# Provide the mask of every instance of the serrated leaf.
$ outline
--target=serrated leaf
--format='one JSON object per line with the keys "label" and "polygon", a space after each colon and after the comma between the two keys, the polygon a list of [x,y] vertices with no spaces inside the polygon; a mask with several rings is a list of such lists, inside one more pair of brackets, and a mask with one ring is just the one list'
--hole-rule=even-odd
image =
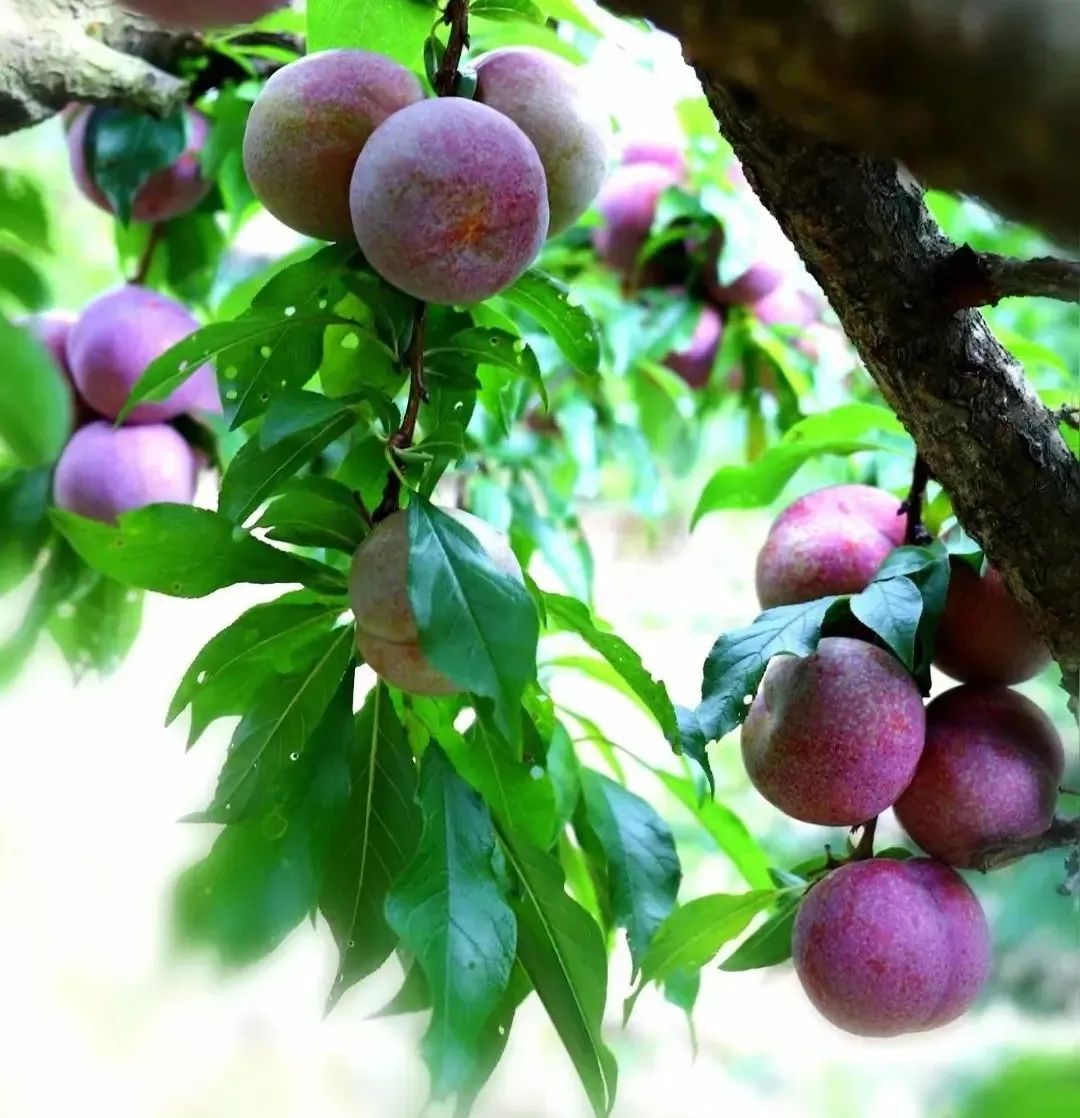
{"label": "serrated leaf", "polygon": [[508,984],[516,950],[518,924],[491,867],[496,837],[488,810],[479,796],[459,777],[437,745],[428,748],[422,762],[419,799],[425,821],[416,857],[386,897],[386,920],[422,966],[432,997],[433,1015],[422,1045],[436,1099],[458,1091],[468,1082],[477,1061],[480,1039]]}
{"label": "serrated leaf", "polygon": [[180,597],[202,597],[224,587],[241,583],[267,584],[296,582],[330,594],[344,592],[344,577],[332,568],[271,547],[239,529],[219,514],[189,506],[161,504],[145,507],[122,515],[117,526],[95,522],[55,508],[50,512],[54,523],[78,554],[96,570],[126,585]]}
{"label": "serrated leaf", "polygon": [[621,785],[590,769],[583,769],[582,788],[587,817],[604,850],[609,868],[613,915],[615,924],[625,929],[635,971],[640,964],[656,931],[674,907],[681,878],[681,868],[670,828],[648,803]]}
{"label": "serrated leaf", "polygon": [[568,362],[580,373],[590,378],[598,377],[600,357],[600,334],[596,323],[586,309],[571,302],[569,291],[565,286],[543,272],[533,269],[527,272],[508,288],[500,292],[500,297],[525,313],[547,332]]}
{"label": "serrated leaf", "polygon": [[18,465],[30,468],[51,464],[57,459],[71,433],[73,412],[71,388],[46,347],[28,329],[15,326],[0,315],[0,351],[4,356],[4,370],[0,380],[0,445],[6,446]]}
{"label": "serrated leaf", "polygon": [[316,598],[307,591],[299,591],[251,608],[209,641],[198,654],[186,672],[170,704],[166,724],[170,723],[190,705],[192,710],[188,745],[197,740],[208,725],[217,718],[243,715],[269,675],[285,676],[294,672],[313,644],[325,645],[341,610],[340,606]]}
{"label": "serrated leaf", "polygon": [[770,659],[781,653],[807,655],[815,649],[820,638],[822,625],[830,609],[843,598],[829,597],[805,603],[776,607],[762,613],[750,626],[722,634],[712,647],[705,664],[701,704],[695,709],[695,717],[708,740],[718,740],[743,722],[749,710],[747,699],[755,693]]}
{"label": "serrated leaf", "polygon": [[359,512],[354,494],[338,481],[318,476],[308,476],[283,484],[256,526],[266,530],[266,538],[307,547],[321,547],[353,553],[370,529]]}
{"label": "serrated leaf", "polygon": [[597,1118],[610,1114],[615,1102],[617,1075],[616,1061],[602,1040],[602,1027],[607,985],[607,960],[600,928],[585,910],[566,894],[559,864],[554,858],[530,847],[501,831],[502,844],[509,865],[521,888],[513,903],[518,919],[518,957],[574,1064]]}
{"label": "serrated leaf", "polygon": [[576,633],[610,665],[638,697],[655,719],[667,740],[678,748],[681,739],[676,714],[664,684],[652,676],[645,668],[639,655],[620,637],[597,627],[587,608],[578,600],[545,592],[543,596],[549,628]]}
{"label": "serrated leaf", "polygon": [[309,739],[306,754],[284,774],[276,795],[254,816],[224,828],[207,857],[184,873],[176,887],[174,919],[181,940],[212,948],[225,963],[248,964],[270,953],[313,909],[321,887],[333,836],[345,812],[349,794],[348,749],[352,735],[351,682],[344,680]]}
{"label": "serrated leaf", "polygon": [[463,689],[494,700],[500,729],[513,740],[517,737],[515,712],[526,684],[535,677],[539,623],[531,598],[522,583],[496,569],[470,531],[422,497],[414,496],[408,510],[409,541],[408,592],[423,651],[430,663]]}
{"label": "serrated leaf", "polygon": [[923,610],[923,598],[917,586],[905,576],[880,580],[876,579],[864,590],[849,599],[849,608],[854,616],[883,640],[909,670],[913,670],[916,636]]}
{"label": "serrated leaf", "polygon": [[89,572],[77,590],[67,598],[62,609],[58,609],[49,622],[49,632],[78,678],[90,670],[105,674],[114,671],[129,652],[139,633],[142,617],[144,595],[100,574]]}
{"label": "serrated leaf", "polygon": [[329,1001],[334,1005],[349,987],[375,971],[388,958],[398,939],[386,921],[384,909],[387,894],[413,857],[421,832],[421,813],[416,803],[417,769],[403,729],[384,686],[378,683],[369,693],[355,724],[350,751],[351,794],[342,824],[332,843],[334,850],[319,899],[319,907],[334,936],[339,952],[339,962]]}
{"label": "serrated leaf", "polygon": [[22,582],[31,572],[51,533],[51,527],[47,512],[51,486],[51,472],[47,467],[31,470],[16,470],[0,479],[0,594],[4,594]]}
{"label": "serrated leaf", "polygon": [[784,962],[791,957],[791,941],[794,923],[802,898],[802,894],[783,898],[779,903],[776,911],[749,936],[720,964],[720,969],[733,972],[742,971],[777,965]]}
{"label": "serrated leaf", "polygon": [[386,55],[412,69],[420,69],[422,46],[439,13],[436,0],[309,0],[307,7],[307,39],[309,52],[333,48],[356,47]]}
{"label": "serrated leaf", "polygon": [[318,724],[345,676],[352,677],[354,629],[345,625],[328,636],[324,642],[308,646],[305,664],[293,674],[267,677],[235,731],[210,805],[195,817],[199,821],[225,823],[245,819],[265,808],[278,794],[278,785],[289,782],[289,769],[305,754],[312,728]]}

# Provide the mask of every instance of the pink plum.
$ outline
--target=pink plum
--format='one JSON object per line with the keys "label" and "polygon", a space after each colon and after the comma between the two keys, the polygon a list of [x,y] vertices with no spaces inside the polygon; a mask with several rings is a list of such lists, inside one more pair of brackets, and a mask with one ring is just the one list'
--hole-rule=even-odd
{"label": "pink plum", "polygon": [[96,421],[82,428],[69,441],[57,464],[54,480],[54,500],[58,507],[88,518],[113,523],[122,513],[154,503],[167,502],[190,504],[194,498],[197,472],[195,456],[185,440],[171,427],[159,423],[118,429],[103,421]]}
{"label": "pink plum", "polygon": [[685,175],[687,168],[685,152],[681,145],[662,138],[643,136],[630,136],[624,139],[620,148],[620,163],[624,166],[639,164],[651,164],[666,167],[680,179]]}
{"label": "pink plum", "polygon": [[120,6],[127,10],[149,16],[160,23],[171,26],[195,28],[220,27],[251,22],[268,13],[284,6],[287,0],[121,0]]}
{"label": "pink plum", "polygon": [[244,137],[243,158],[249,182],[258,199],[275,217],[298,232],[329,240],[351,239],[353,232],[349,203],[350,182],[357,159],[374,130],[397,111],[423,100],[423,91],[417,78],[401,65],[381,55],[354,49],[337,49],[315,53],[287,65],[270,77],[249,115]]}
{"label": "pink plum", "polygon": [[914,841],[935,858],[959,867],[976,867],[980,853],[1002,842],[1028,838],[1043,832],[1052,820],[1064,767],[1064,752],[1061,739],[1049,718],[1032,701],[1005,687],[965,685],[943,693],[928,705],[926,746],[912,782],[895,805],[897,818]]}
{"label": "pink plum", "polygon": [[781,655],[770,662],[740,735],[744,762],[751,784],[772,804],[797,820],[824,825],[855,825],[867,821],[895,802],[912,778],[924,744],[925,716],[921,695],[912,677],[893,656],[872,644],[844,637],[823,638],[814,653],[804,657]]}
{"label": "pink plum", "polygon": [[638,254],[648,239],[660,196],[665,189],[678,183],[678,175],[668,167],[641,162],[618,168],[609,177],[600,190],[595,204],[604,223],[594,231],[594,241],[599,257],[612,269],[624,275],[634,272]]}
{"label": "pink plum", "polygon": [[723,322],[718,312],[710,306],[703,306],[690,341],[684,348],[668,354],[663,363],[675,372],[692,388],[701,388],[708,383],[721,341],[723,329]]}
{"label": "pink plum", "polygon": [[356,237],[370,265],[390,283],[418,299],[443,305],[479,302],[515,282],[534,261],[547,235],[549,206],[544,168],[534,145],[512,120],[486,105],[453,96],[420,102],[397,112],[376,129],[357,160],[351,186],[351,208]]}
{"label": "pink plum", "polygon": [[785,269],[765,261],[758,261],[750,266],[747,270],[730,283],[722,284],[716,276],[707,277],[707,287],[711,298],[721,305],[740,304],[754,304],[773,293],[788,278]]}

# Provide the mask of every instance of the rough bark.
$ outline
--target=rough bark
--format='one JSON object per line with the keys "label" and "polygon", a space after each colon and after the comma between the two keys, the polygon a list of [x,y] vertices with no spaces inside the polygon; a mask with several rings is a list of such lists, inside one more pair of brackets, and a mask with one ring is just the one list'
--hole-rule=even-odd
{"label": "rough bark", "polygon": [[1007,215],[1041,226],[1073,250],[1078,239],[1077,200],[1080,195],[1080,146],[1075,143],[1076,122],[1080,117],[1080,4],[1067,0],[612,0],[614,10],[647,16],[679,38],[689,59],[727,83],[751,89],[772,112],[820,136],[901,159],[930,185],[978,195]]}
{"label": "rough bark", "polygon": [[923,203],[920,185],[892,161],[875,158],[817,138],[772,115],[745,91],[735,91],[703,72],[708,98],[754,189],[778,220],[823,288],[879,388],[915,440],[933,475],[949,491],[958,515],[1040,628],[1073,687],[1080,669],[1080,576],[1077,558],[1077,527],[1080,523],[1080,464],[1061,436],[1054,416],[1036,397],[1016,360],[995,340],[979,312],[953,309],[941,297],[937,277],[956,247],[942,234]]}
{"label": "rough bark", "polygon": [[978,253],[965,245],[957,249],[945,263],[939,276],[942,295],[954,309],[994,305],[1007,296],[1039,296],[1080,303],[1080,262],[1047,257],[1026,260],[1012,258],[991,253]]}

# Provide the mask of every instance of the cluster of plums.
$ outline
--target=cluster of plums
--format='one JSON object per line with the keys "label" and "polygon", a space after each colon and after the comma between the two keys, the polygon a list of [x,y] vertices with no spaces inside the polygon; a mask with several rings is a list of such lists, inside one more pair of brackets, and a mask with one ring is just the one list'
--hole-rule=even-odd
{"label": "cluster of plums", "polygon": [[[909,861],[869,860],[847,862],[811,888],[796,917],[793,944],[795,968],[811,1000],[830,1021],[857,1034],[888,1035],[937,1027],[969,1007],[987,975],[989,944],[985,919],[971,891],[952,867],[979,868],[982,853],[1000,844],[1039,835],[1051,822],[1064,766],[1063,745],[1052,723],[1036,705],[1006,685],[1029,679],[1049,661],[1049,652],[993,569],[982,573],[956,558],[936,644],[935,665],[962,684],[924,704],[916,683],[899,661],[871,642],[828,636],[809,656],[782,655],[771,660],[742,730],[742,753],[750,781],[765,798],[795,819],[815,824],[857,826],[890,807],[910,837],[931,857]],[[845,485],[814,492],[792,503],[776,520],[758,557],[756,580],[760,603],[767,608],[864,590],[891,549],[903,542],[905,522],[895,497],[865,485]]]}
{"label": "cluster of plums", "polygon": [[[691,270],[687,245],[678,242],[642,263],[639,256],[649,239],[662,193],[670,187],[685,186],[687,173],[686,157],[680,148],[664,140],[630,140],[623,146],[620,164],[606,179],[595,203],[602,221],[594,233],[594,243],[599,259],[618,274],[629,288],[655,287],[682,291]],[[799,288],[793,268],[765,255],[729,283],[721,283],[716,270],[723,237],[716,237],[705,248],[706,262],[697,293],[704,300],[689,343],[664,357],[664,363],[695,389],[708,383],[723,336],[725,318],[733,307],[745,307],[765,326],[790,327],[804,331],[819,321],[822,306],[809,293]],[[799,344],[813,357],[814,340],[800,335]],[[729,387],[742,388],[742,373],[735,371]],[[744,180],[736,176],[738,190],[748,190]]]}
{"label": "cluster of plums", "polygon": [[390,283],[418,299],[445,305],[479,302],[514,282],[534,260],[547,237],[570,226],[591,204],[605,175],[608,153],[608,124],[569,63],[542,50],[506,47],[477,60],[475,98],[427,98],[416,75],[388,58],[362,50],[340,49],[315,53],[285,66],[268,80],[250,115],[244,138],[244,164],[253,192],[276,218],[301,233],[329,240],[356,239],[369,263]]}
{"label": "cluster of plums", "polygon": [[70,384],[75,399],[76,429],[55,466],[53,495],[56,506],[98,521],[111,522],[125,512],[157,502],[191,503],[194,498],[199,462],[196,454],[170,421],[184,414],[213,413],[221,410],[211,366],[204,366],[164,401],[137,405],[120,428],[113,425],[134,384],[154,359],[198,328],[198,324],[182,305],[138,285],[127,285],[95,299],[78,317],[55,311],[29,319],[25,325],[42,340]]}

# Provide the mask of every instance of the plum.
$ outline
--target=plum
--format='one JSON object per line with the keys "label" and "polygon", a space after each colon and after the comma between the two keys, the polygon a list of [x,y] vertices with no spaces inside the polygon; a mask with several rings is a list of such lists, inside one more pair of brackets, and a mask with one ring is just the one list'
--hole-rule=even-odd
{"label": "plum", "polygon": [[714,301],[723,306],[734,304],[754,304],[764,299],[778,289],[787,278],[787,270],[777,265],[764,260],[756,262],[729,284],[722,284],[710,269],[706,284],[709,295]]}
{"label": "plum", "polygon": [[548,234],[555,235],[572,225],[591,205],[605,176],[609,154],[609,127],[607,117],[581,79],[578,68],[549,52],[529,47],[509,47],[484,55],[476,64],[477,81],[476,100],[502,113],[515,122],[534,145],[545,170],[550,211]]}
{"label": "plum", "polygon": [[976,898],[962,878],[948,867],[928,859],[904,861],[877,859],[845,863],[811,888],[798,910],[793,929],[792,952],[796,973],[811,1003],[833,1024],[856,1035],[882,1037],[932,1029],[949,1023],[969,1008],[984,984],[989,970],[990,946],[987,922]]}
{"label": "plum", "polygon": [[251,22],[268,13],[284,6],[287,0],[121,0],[120,6],[127,10],[149,16],[158,22],[169,26],[195,28],[220,27]]}
{"label": "plum", "polygon": [[912,781],[895,805],[897,819],[915,842],[935,858],[959,867],[977,867],[980,853],[997,844],[1031,837],[1045,831],[1053,817],[1064,767],[1063,742],[1049,718],[1031,701],[1006,687],[967,685],[949,690],[933,700],[927,708],[926,746]]}
{"label": "plum", "polygon": [[[102,296],[87,306],[69,334],[67,350],[69,365],[77,389],[95,411],[109,419],[116,418],[135,384],[152,361],[198,328],[198,323],[180,303],[138,285],[126,285]],[[204,365],[164,401],[139,404],[127,419],[128,423],[157,423],[191,411],[215,412],[221,410],[212,366]]]}
{"label": "plum", "polygon": [[1050,649],[1035,630],[997,571],[988,567],[981,576],[965,561],[954,559],[951,564],[951,578],[946,604],[936,637],[934,665],[959,682],[995,684],[1014,684],[1032,678],[1050,663]]}
{"label": "plum", "polygon": [[750,309],[754,316],[765,326],[784,326],[802,328],[807,327],[817,320],[818,310],[815,300],[811,296],[789,284],[784,284],[752,303]]}
{"label": "plum", "polygon": [[158,502],[191,503],[195,494],[197,471],[195,455],[185,441],[171,426],[160,424],[116,428],[102,420],[85,425],[70,439],[57,464],[54,479],[54,501],[58,507],[88,518],[110,523],[125,512]]}
{"label": "plum", "polygon": [[870,819],[895,802],[913,777],[925,740],[925,712],[918,686],[897,659],[875,645],[845,637],[827,637],[809,656],[780,655],[770,662],[741,731],[742,756],[751,784],[772,804],[797,820],[824,825],[857,825]]}
{"label": "plum", "polygon": [[677,184],[679,176],[670,167],[647,163],[637,163],[615,169],[602,186],[595,203],[603,222],[594,232],[594,244],[601,260],[620,274],[629,275],[635,271],[638,254],[648,239],[660,197],[665,189]]}
{"label": "plum", "polygon": [[905,522],[899,514],[900,502],[883,491],[864,485],[839,485],[812,492],[796,500],[777,517],[757,558],[756,579],[758,598],[763,608],[809,601],[829,595],[855,593],[867,587],[890,550],[904,542]]}
{"label": "plum", "polygon": [[70,381],[70,372],[67,356],[67,343],[70,332],[78,317],[68,312],[54,310],[29,316],[21,320],[21,324],[33,333],[46,347],[52,355],[57,365]]}
{"label": "plum", "polygon": [[[135,195],[132,204],[132,217],[135,222],[154,223],[166,221],[189,212],[207,195],[213,183],[203,177],[198,156],[206,141],[209,128],[207,120],[200,112],[186,108],[187,143],[183,154],[171,165],[151,175]],[[69,155],[74,179],[81,192],[98,207],[109,213],[114,213],[112,205],[91,177],[86,161],[85,148],[87,130],[95,109],[87,107],[73,116],[68,136]]]}
{"label": "plum", "polygon": [[536,149],[516,123],[489,106],[449,96],[414,104],[390,116],[372,135],[357,160],[351,186],[351,208],[356,237],[369,263],[384,279],[413,297],[437,304],[465,304],[481,301],[515,282],[534,261],[547,235],[549,207],[544,169]]}
{"label": "plum", "polygon": [[[399,511],[382,521],[356,551],[349,574],[349,599],[356,621],[356,640],[359,651],[375,672],[392,685],[413,694],[444,695],[458,692],[462,689],[430,664],[422,651],[408,593],[409,538],[407,512]],[[448,513],[474,536],[496,569],[519,581],[523,580],[521,569],[505,538],[483,520],[459,510],[447,508]]]}
{"label": "plum", "polygon": [[619,156],[620,165],[651,164],[666,167],[680,179],[685,175],[687,168],[685,151],[681,145],[664,138],[645,135],[632,135],[622,140]]}
{"label": "plum", "polygon": [[662,362],[675,372],[691,387],[699,389],[708,383],[722,337],[723,322],[718,312],[710,306],[703,306],[691,338],[686,346],[667,355]]}
{"label": "plum", "polygon": [[424,99],[419,80],[401,65],[381,55],[354,49],[336,49],[314,53],[287,65],[271,76],[253,107],[247,123],[243,143],[244,166],[254,194],[271,214],[297,232],[328,240],[351,239],[353,232],[349,201],[350,182],[359,154],[376,128],[395,113]]}

